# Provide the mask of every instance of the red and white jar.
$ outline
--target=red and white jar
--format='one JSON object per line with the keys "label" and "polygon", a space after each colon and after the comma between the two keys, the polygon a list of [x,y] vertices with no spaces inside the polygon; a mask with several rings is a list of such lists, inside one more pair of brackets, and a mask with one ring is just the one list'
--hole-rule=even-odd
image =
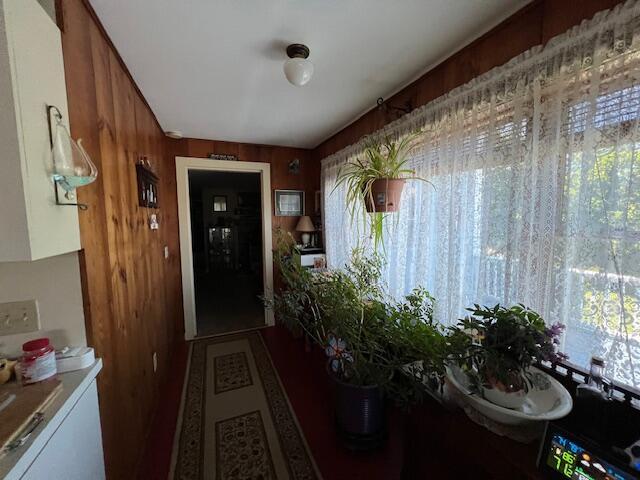
{"label": "red and white jar", "polygon": [[20,362],[20,369],[23,384],[29,384],[38,382],[49,378],[56,375],[57,371],[55,351],[48,338],[41,338],[24,343],[22,348],[23,352]]}

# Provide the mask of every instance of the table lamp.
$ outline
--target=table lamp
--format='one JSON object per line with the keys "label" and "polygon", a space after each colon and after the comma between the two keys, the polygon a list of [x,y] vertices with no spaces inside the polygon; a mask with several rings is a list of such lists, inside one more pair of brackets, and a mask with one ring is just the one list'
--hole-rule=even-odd
{"label": "table lamp", "polygon": [[310,232],[314,232],[315,228],[312,221],[311,221],[310,217],[305,215],[306,216],[301,216],[296,226],[296,231],[303,232],[301,236],[303,245],[305,246],[309,245],[310,239]]}

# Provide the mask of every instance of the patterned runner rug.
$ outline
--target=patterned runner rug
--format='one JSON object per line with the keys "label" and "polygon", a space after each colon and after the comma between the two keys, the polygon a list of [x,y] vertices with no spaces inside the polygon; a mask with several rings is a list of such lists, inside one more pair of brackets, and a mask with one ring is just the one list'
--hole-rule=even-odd
{"label": "patterned runner rug", "polygon": [[200,340],[193,342],[174,476],[175,480],[245,480],[321,479],[259,331],[254,331],[220,337]]}

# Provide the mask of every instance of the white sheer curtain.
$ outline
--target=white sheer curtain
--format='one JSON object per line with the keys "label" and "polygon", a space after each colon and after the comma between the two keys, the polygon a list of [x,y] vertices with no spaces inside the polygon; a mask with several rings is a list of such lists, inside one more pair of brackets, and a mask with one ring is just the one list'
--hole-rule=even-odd
{"label": "white sheer curtain", "polygon": [[[522,302],[538,311],[550,322],[560,321],[567,325],[563,347],[574,364],[586,366],[592,354],[604,356],[610,376],[626,384],[640,387],[640,41],[640,2],[633,0],[604,13],[550,42],[544,49],[538,47],[391,124],[375,135],[400,136],[419,127],[424,132],[422,145],[411,161],[419,175],[433,183],[408,182],[403,193],[401,211],[387,219],[385,239],[385,279],[391,294],[398,296],[421,284],[437,298],[437,318],[447,325],[455,322],[473,302],[489,304]],[[352,223],[345,208],[345,189],[334,188],[340,166],[363,150],[361,141],[325,159],[322,164],[325,232],[329,266],[338,267],[348,261],[352,247],[367,244],[365,226]]]}

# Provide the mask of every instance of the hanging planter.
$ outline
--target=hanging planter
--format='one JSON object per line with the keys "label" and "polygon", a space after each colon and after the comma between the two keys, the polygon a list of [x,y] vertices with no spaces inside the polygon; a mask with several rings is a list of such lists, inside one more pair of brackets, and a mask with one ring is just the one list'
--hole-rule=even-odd
{"label": "hanging planter", "polygon": [[382,212],[389,213],[399,211],[401,197],[406,180],[400,179],[384,178],[386,179],[376,179],[371,183],[370,194],[364,197],[366,210],[370,213],[375,212]]}
{"label": "hanging planter", "polygon": [[420,137],[420,131],[397,139],[387,137],[382,140],[369,140],[364,149],[363,155],[347,163],[340,171],[334,189],[342,185],[347,186],[346,201],[352,220],[362,211],[365,216],[365,223],[369,225],[370,233],[376,248],[382,241],[384,214],[397,212],[400,208],[401,198],[404,186],[407,180],[425,180],[418,177],[413,169],[408,168],[409,160],[409,155],[415,147]]}

